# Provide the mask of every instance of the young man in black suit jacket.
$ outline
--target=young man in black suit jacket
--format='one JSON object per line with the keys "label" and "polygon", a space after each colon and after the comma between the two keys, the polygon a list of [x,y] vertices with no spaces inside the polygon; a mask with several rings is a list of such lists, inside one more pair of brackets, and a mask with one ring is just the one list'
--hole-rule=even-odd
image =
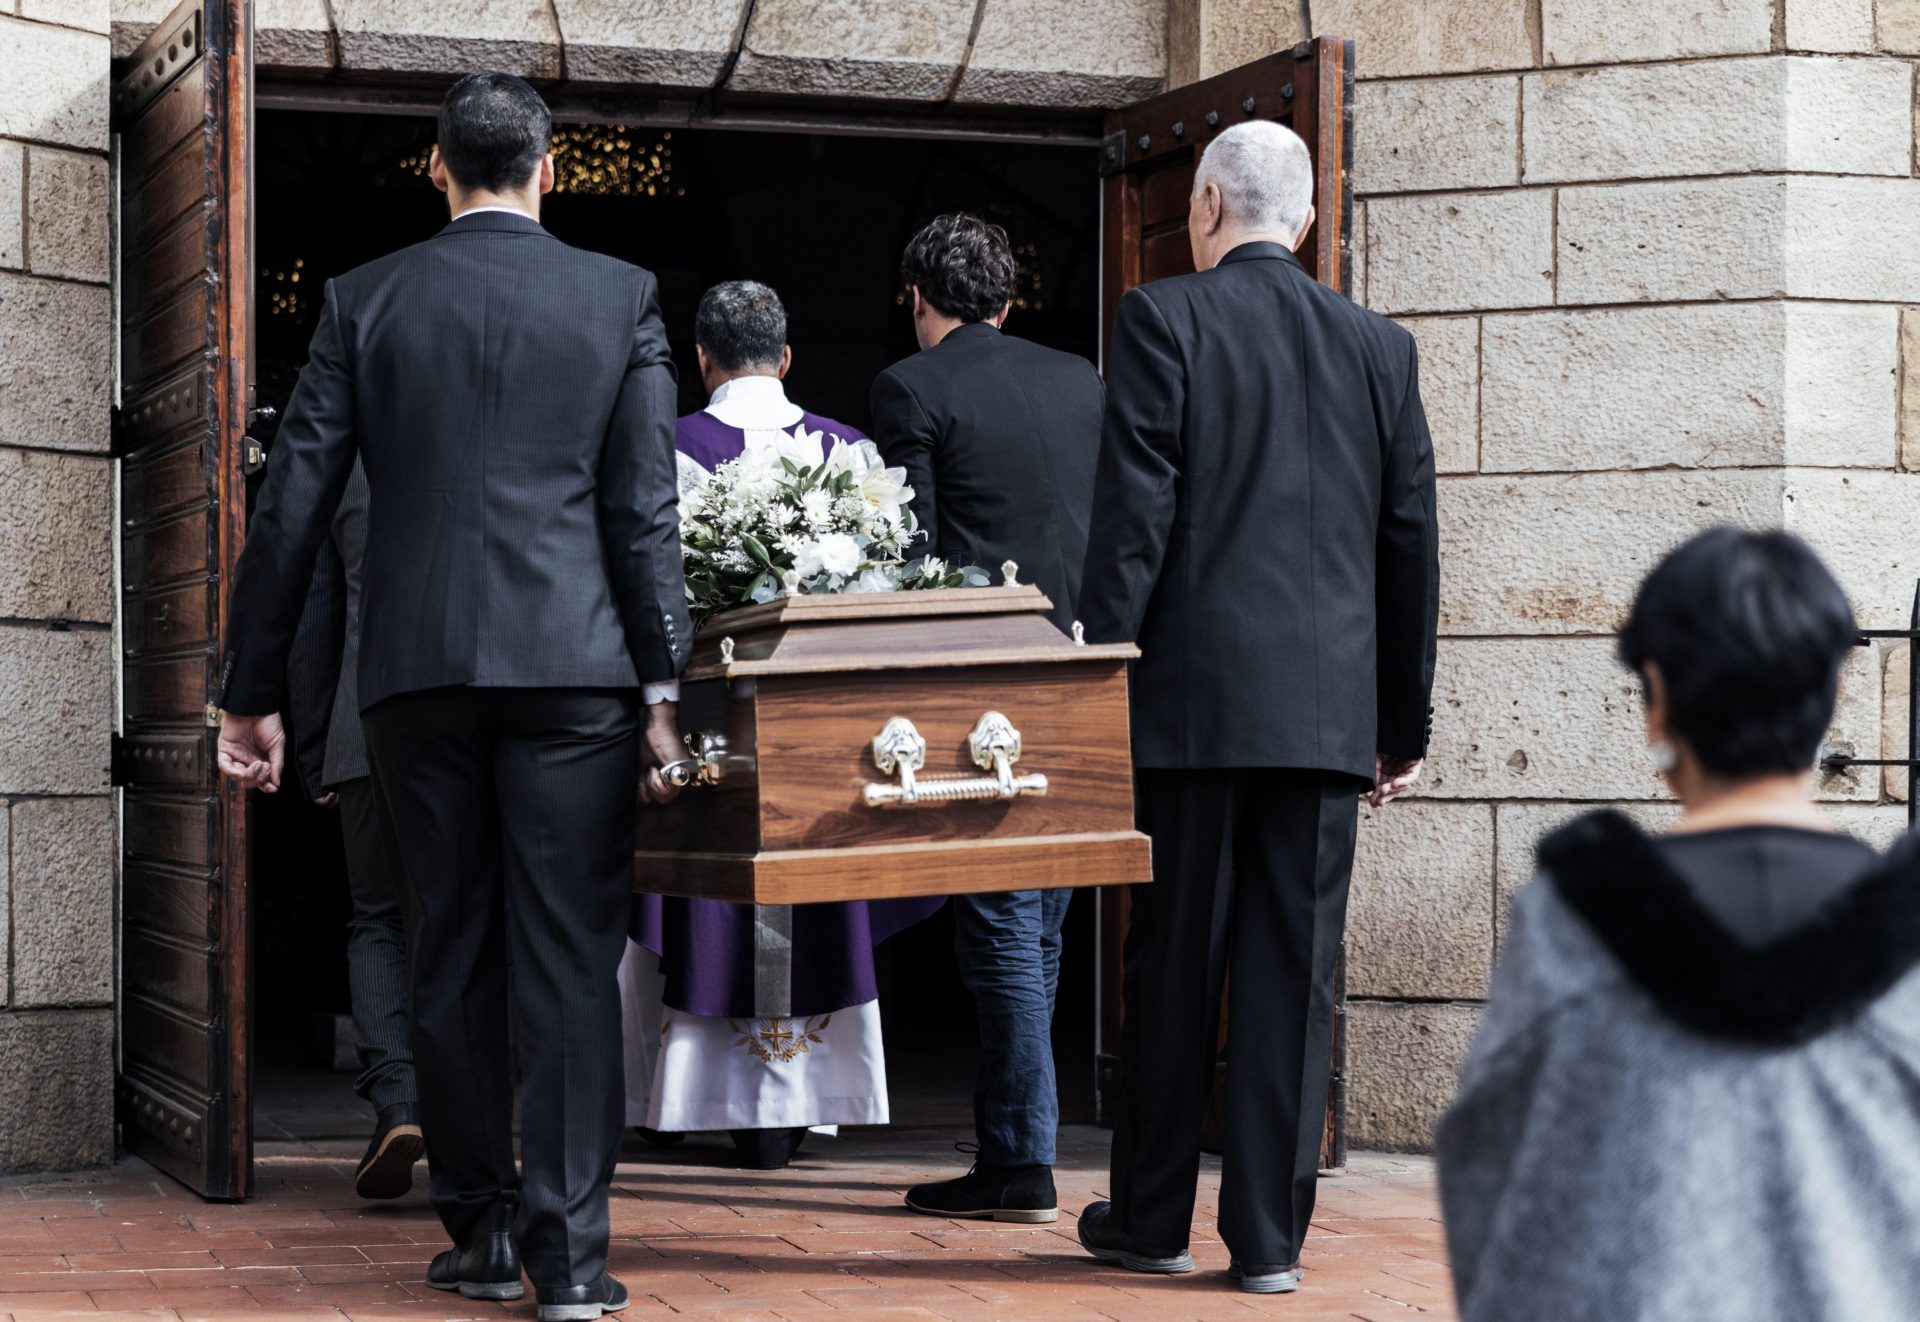
{"label": "young man in black suit jacket", "polygon": [[[642,706],[644,686],[675,681],[691,640],[679,551],[674,449],[675,379],[650,273],[558,243],[538,224],[539,197],[553,186],[548,108],[524,80],[490,72],[456,82],[441,109],[432,178],[448,194],[453,221],[434,238],[329,281],[309,360],[287,409],[233,587],[219,754],[223,770],[248,786],[277,789],[284,749],[277,707],[281,675],[313,565],[358,453],[369,483],[358,694],[376,782],[400,837],[407,890],[414,1047],[434,1206],[455,1244],[428,1269],[428,1284],[480,1299],[519,1298],[522,1255],[544,1320],[595,1318],[626,1305],[627,1291],[605,1271],[609,1186],[622,1129],[622,1046],[616,973],[626,939],[638,776],[645,757],[650,797],[670,792],[656,768],[678,756],[673,704]],[[514,1168],[508,965],[522,1079],[522,1175]]]}
{"label": "young man in black suit jacket", "polygon": [[[1065,632],[1075,617],[1098,446],[1102,385],[1087,360],[1002,334],[1017,270],[1004,229],[958,213],[934,219],[910,241],[903,262],[921,352],[882,372],[872,388],[873,437],[889,464],[904,467],[929,554],[996,572],[1009,560],[1053,602],[1052,619]],[[958,1179],[918,1186],[907,1194],[908,1207],[930,1215],[1041,1223],[1058,1217],[1052,1174],[1058,1111],[1050,1033],[1069,890],[955,897],[956,947],[963,978],[977,1000],[982,1047],[974,1100],[979,1156],[975,1170]]]}
{"label": "young man in black suit jacket", "polygon": [[1304,143],[1281,125],[1243,123],[1216,136],[1199,165],[1188,223],[1197,273],[1142,285],[1121,299],[1111,341],[1106,415],[1080,609],[1090,641],[1139,643],[1131,690],[1139,823],[1153,838],[1154,882],[1134,890],[1125,950],[1122,1079],[1112,1156],[1112,1201],[1087,1208],[1078,1234],[1096,1256],[1145,1271],[1184,1272],[1224,980],[1231,987],[1220,1230],[1243,1290],[1291,1291],[1312,1208],[1329,1069],[1333,963],[1341,939],[1360,794],[1381,805],[1411,786],[1427,750],[1439,583],[1433,455],[1419,394],[1412,336],[1313,280],[1293,254],[1312,223],[1312,165]]}

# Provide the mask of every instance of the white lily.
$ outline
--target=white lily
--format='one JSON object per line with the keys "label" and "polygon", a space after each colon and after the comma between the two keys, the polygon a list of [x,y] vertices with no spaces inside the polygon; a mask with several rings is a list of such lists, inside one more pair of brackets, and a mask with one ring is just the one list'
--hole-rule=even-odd
{"label": "white lily", "polygon": [[904,468],[877,467],[869,470],[860,480],[859,491],[868,504],[877,509],[891,521],[898,521],[901,509],[912,499],[915,491],[905,483],[906,472]]}
{"label": "white lily", "polygon": [[803,469],[820,467],[825,461],[823,434],[820,430],[809,433],[803,425],[797,425],[791,434],[779,433],[773,442],[773,446],[778,456],[789,460],[797,467]]}

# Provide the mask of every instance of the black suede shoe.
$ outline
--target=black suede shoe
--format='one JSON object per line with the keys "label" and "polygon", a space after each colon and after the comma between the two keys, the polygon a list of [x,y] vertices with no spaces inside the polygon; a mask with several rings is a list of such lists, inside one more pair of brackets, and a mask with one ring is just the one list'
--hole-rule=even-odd
{"label": "black suede shoe", "polygon": [[1078,1238],[1087,1251],[1099,1260],[1120,1265],[1134,1271],[1161,1274],[1176,1274],[1194,1271],[1194,1263],[1190,1253],[1183,1251],[1169,1255],[1141,1245],[1112,1225],[1112,1204],[1108,1201],[1098,1201],[1088,1206],[1081,1214],[1078,1225]]}
{"label": "black suede shoe", "polygon": [[540,1287],[536,1289],[538,1322],[588,1322],[605,1314],[624,1310],[630,1302],[625,1286],[609,1273],[604,1272],[593,1282],[586,1285],[550,1288]]}
{"label": "black suede shoe", "polygon": [[519,1260],[510,1237],[517,1206],[504,1200],[496,1204],[466,1244],[443,1252],[434,1258],[427,1272],[427,1285],[438,1290],[456,1291],[466,1298],[482,1300],[517,1300],[524,1296]]}
{"label": "black suede shoe", "polygon": [[785,1168],[797,1152],[808,1131],[805,1127],[774,1129],[737,1129],[729,1132],[739,1154],[741,1166],[746,1169],[772,1170]]}
{"label": "black suede shoe", "polygon": [[398,1198],[409,1192],[413,1166],[426,1151],[416,1103],[397,1103],[379,1109],[375,1131],[355,1176],[355,1193],[364,1199],[377,1200]]}
{"label": "black suede shoe", "polygon": [[[922,1214],[955,1219],[982,1219],[1014,1223],[1050,1223],[1058,1219],[1057,1197],[1050,1166],[1036,1165],[1005,1168],[983,1167],[977,1163],[966,1175],[954,1179],[915,1186],[905,1196],[906,1207]],[[978,1151],[969,1145],[956,1145],[962,1151]]]}

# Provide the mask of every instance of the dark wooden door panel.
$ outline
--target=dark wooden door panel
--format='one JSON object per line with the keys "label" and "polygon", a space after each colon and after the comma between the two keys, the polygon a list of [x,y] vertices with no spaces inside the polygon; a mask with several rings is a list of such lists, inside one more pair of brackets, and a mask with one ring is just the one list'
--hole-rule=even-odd
{"label": "dark wooden door panel", "polygon": [[[158,409],[148,416],[156,421],[146,434],[125,442],[133,452],[122,465],[121,487],[124,499],[137,503],[144,520],[159,521],[176,514],[207,511],[216,499],[204,463],[204,428],[196,427],[172,443],[163,445],[161,438],[166,430],[177,430],[184,419],[174,418],[170,425]],[[184,413],[190,400],[200,396],[192,387],[203,375],[196,370],[193,381],[169,387],[160,400]]]}
{"label": "dark wooden door panel", "polygon": [[1135,284],[1193,270],[1183,226],[1199,156],[1218,132],[1254,118],[1273,119],[1290,127],[1305,140],[1315,160],[1317,221],[1299,251],[1304,265],[1321,282],[1348,293],[1351,208],[1346,176],[1350,163],[1349,112],[1352,81],[1352,42],[1321,38],[1108,114],[1102,148],[1103,198],[1102,307],[1109,328],[1121,296]]}
{"label": "dark wooden door panel", "polygon": [[[205,501],[179,514],[162,514],[163,522],[148,525],[132,524],[123,529],[122,549],[125,580],[142,592],[167,587],[187,578],[206,575],[210,524],[215,511]],[[203,623],[200,636],[203,641],[209,636]]]}
{"label": "dark wooden door panel", "polygon": [[123,847],[129,860],[145,864],[161,864],[184,870],[202,879],[210,875],[216,859],[205,826],[210,805],[203,799],[175,798],[151,792],[123,816]]}
{"label": "dark wooden door panel", "polygon": [[127,1147],[211,1198],[243,1198],[252,1182],[246,1014],[246,802],[216,777],[210,714],[223,644],[223,589],[238,551],[243,488],[238,457],[244,419],[251,262],[246,208],[250,59],[247,0],[186,0],[153,33],[116,78],[112,99],[118,163],[121,375],[114,441],[121,463],[122,725],[113,763],[123,797],[122,1006],[118,1111]]}
{"label": "dark wooden door panel", "polygon": [[[1212,137],[1235,124],[1262,117],[1286,124],[1304,139],[1314,160],[1316,221],[1298,252],[1305,266],[1321,283],[1350,292],[1350,113],[1353,78],[1353,43],[1324,37],[1108,114],[1103,142],[1102,362],[1120,298],[1136,285],[1194,270],[1185,224],[1198,159]],[[1102,1098],[1115,1078],[1122,1017],[1121,978],[1128,911],[1126,892],[1118,887],[1099,891],[1097,1070]],[[1322,1160],[1324,1166],[1344,1163],[1343,1098],[1344,1036],[1337,1022],[1333,1081]],[[1224,1050],[1226,1015],[1223,997],[1220,1039]]]}
{"label": "dark wooden door panel", "polygon": [[125,871],[129,893],[138,884],[138,894],[130,893],[123,905],[123,921],[129,929],[137,927],[175,936],[183,940],[208,940],[209,893],[216,883],[210,873],[129,859]]}
{"label": "dark wooden door panel", "polygon": [[204,619],[212,607],[208,583],[200,581],[152,594],[131,605],[122,618],[124,643],[128,653],[149,653],[194,646],[204,635]]}
{"label": "dark wooden door panel", "polygon": [[122,957],[126,978],[139,983],[148,994],[184,1013],[189,1022],[202,1023],[211,1021],[215,990],[208,972],[213,951],[205,940],[195,942],[158,929],[129,926],[123,934]]}

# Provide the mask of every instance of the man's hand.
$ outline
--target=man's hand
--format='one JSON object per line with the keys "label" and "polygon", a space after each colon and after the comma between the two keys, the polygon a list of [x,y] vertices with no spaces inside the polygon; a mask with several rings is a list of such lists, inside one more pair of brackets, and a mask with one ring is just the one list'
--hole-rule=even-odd
{"label": "man's hand", "polygon": [[276,793],[280,784],[285,756],[285,733],[280,715],[246,716],[224,712],[217,742],[217,759],[220,770],[248,789],[259,789],[266,793]]}
{"label": "man's hand", "polygon": [[330,791],[313,799],[314,806],[325,809],[336,807],[340,799],[337,791]]}
{"label": "man's hand", "polygon": [[677,797],[682,789],[667,783],[660,773],[660,768],[688,756],[677,725],[677,703],[664,701],[646,706],[645,724],[641,738],[643,774],[642,799],[649,803],[666,803]]}
{"label": "man's hand", "polygon": [[1375,787],[1368,797],[1370,805],[1377,809],[1405,794],[1419,778],[1425,760],[1418,758],[1407,758],[1377,753]]}

